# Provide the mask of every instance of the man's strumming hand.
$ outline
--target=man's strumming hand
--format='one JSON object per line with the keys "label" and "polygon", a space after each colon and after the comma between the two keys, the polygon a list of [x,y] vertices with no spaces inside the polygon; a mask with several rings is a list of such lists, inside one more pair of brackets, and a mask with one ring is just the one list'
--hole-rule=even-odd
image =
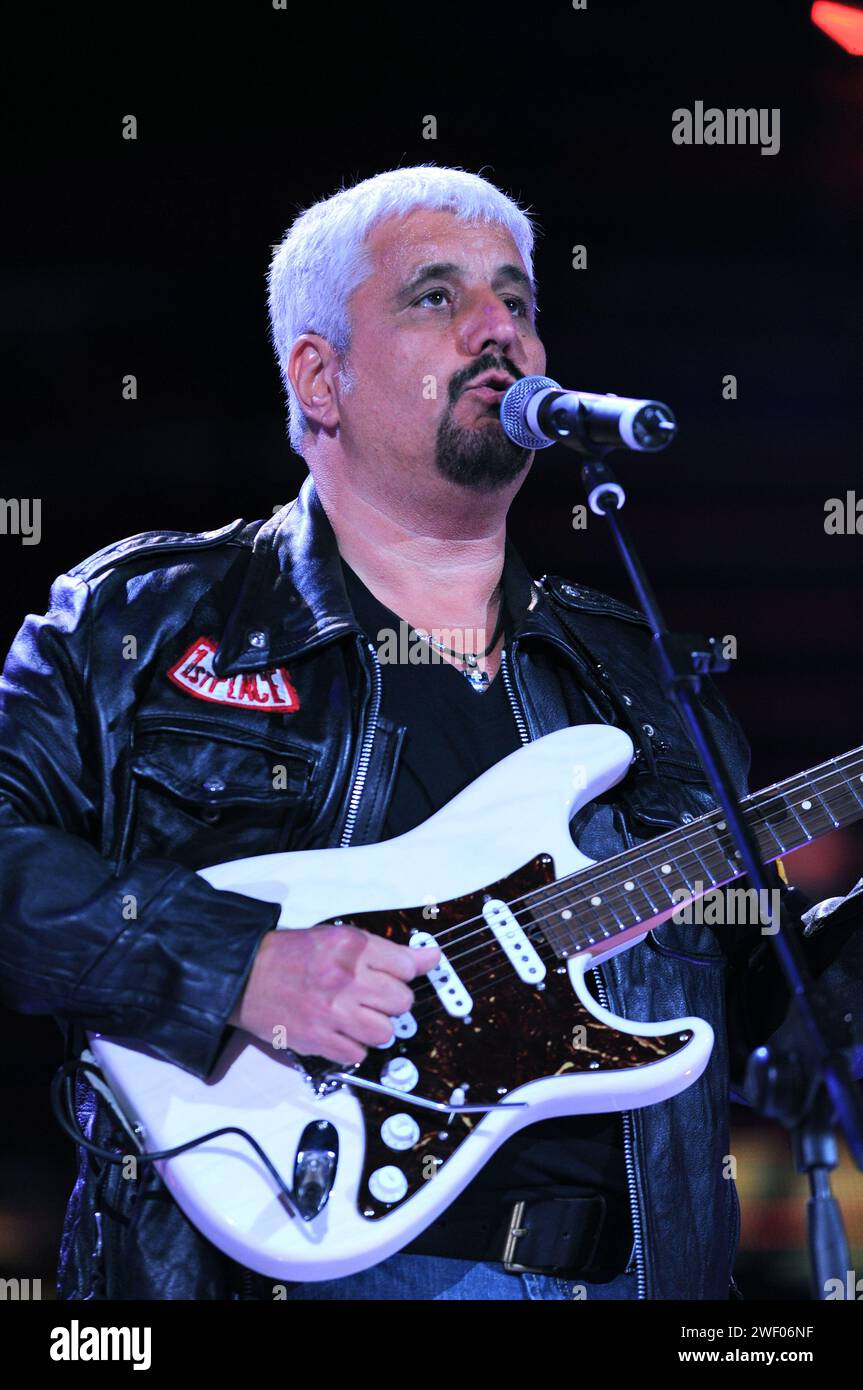
{"label": "man's strumming hand", "polygon": [[308,929],[270,931],[262,938],[246,987],[229,1023],[272,1045],[279,1030],[280,1044],[302,1055],[322,1056],[345,1066],[363,1062],[369,1046],[386,1044],[392,1034],[392,1018],[411,1010],[415,999],[409,983],[439,964],[439,947],[414,948],[393,943],[352,926],[319,925]]}

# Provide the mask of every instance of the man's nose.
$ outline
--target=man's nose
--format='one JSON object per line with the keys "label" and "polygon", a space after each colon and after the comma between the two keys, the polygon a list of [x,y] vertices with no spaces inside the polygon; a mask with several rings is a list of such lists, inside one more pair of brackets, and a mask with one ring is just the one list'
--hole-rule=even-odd
{"label": "man's nose", "polygon": [[484,296],[467,311],[463,323],[463,347],[470,356],[477,356],[484,352],[492,351],[496,348],[501,353],[509,354],[518,337],[515,322],[511,313],[496,295]]}

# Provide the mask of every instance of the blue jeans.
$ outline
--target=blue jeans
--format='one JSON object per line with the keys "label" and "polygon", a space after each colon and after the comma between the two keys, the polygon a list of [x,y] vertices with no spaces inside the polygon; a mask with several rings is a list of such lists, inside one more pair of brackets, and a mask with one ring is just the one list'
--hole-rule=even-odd
{"label": "blue jeans", "polygon": [[288,1283],[285,1298],[292,1300],[538,1300],[568,1301],[574,1299],[593,1300],[615,1300],[636,1299],[636,1274],[621,1274],[606,1284],[594,1284],[534,1273],[508,1273],[500,1263],[473,1262],[469,1260],[418,1254],[397,1254],[369,1269],[349,1276],[320,1282]]}

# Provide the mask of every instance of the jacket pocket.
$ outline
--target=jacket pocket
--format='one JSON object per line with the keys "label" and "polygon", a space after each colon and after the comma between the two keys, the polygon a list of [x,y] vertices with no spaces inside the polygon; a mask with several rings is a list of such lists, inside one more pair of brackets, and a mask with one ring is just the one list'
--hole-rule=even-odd
{"label": "jacket pocket", "polygon": [[195,870],[223,861],[283,850],[296,828],[309,811],[315,759],[307,750],[254,734],[246,736],[235,727],[195,721],[188,724],[156,722],[147,718],[138,721],[133,732],[130,787],[131,833],[127,850],[130,859],[146,856],[166,857]]}

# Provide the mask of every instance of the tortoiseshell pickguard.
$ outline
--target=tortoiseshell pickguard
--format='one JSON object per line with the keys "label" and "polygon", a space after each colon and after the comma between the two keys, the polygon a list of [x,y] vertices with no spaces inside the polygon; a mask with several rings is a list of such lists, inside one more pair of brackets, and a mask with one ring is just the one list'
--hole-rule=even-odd
{"label": "tortoiseshell pickguard", "polygon": [[[521,980],[502,950],[489,950],[482,990],[474,993],[470,1018],[455,1018],[440,1009],[420,1023],[415,1036],[397,1040],[386,1049],[370,1048],[364,1062],[351,1069],[354,1075],[379,1082],[387,1061],[398,1054],[409,1058],[420,1072],[413,1094],[448,1103],[457,1087],[465,1090],[467,1103],[498,1102],[517,1087],[541,1077],[588,1071],[646,1067],[673,1054],[690,1042],[691,1031],[644,1037],[622,1032],[592,1017],[574,994],[565,962],[555,955],[539,926],[521,906],[518,915],[545,961],[547,973],[541,988]],[[382,1217],[406,1200],[447,1161],[481,1120],[482,1114],[440,1114],[410,1104],[411,1091],[392,1098],[355,1088],[352,1093],[362,1107],[366,1136],[363,1170],[357,1198],[359,1212],[369,1219]],[[488,896],[508,903],[555,881],[554,863],[549,855],[540,855],[504,879],[472,893],[438,904],[433,918],[424,907],[366,912],[328,920],[349,924],[404,945],[416,931],[438,935],[480,916]],[[397,1165],[407,1178],[407,1190],[399,1202],[381,1202],[370,1193],[367,1181],[376,1168]],[[381,1127],[389,1115],[408,1112],[420,1127],[420,1137],[410,1149],[393,1150],[381,1139]],[[305,1067],[311,1075],[334,1067],[321,1058],[305,1058]]]}

